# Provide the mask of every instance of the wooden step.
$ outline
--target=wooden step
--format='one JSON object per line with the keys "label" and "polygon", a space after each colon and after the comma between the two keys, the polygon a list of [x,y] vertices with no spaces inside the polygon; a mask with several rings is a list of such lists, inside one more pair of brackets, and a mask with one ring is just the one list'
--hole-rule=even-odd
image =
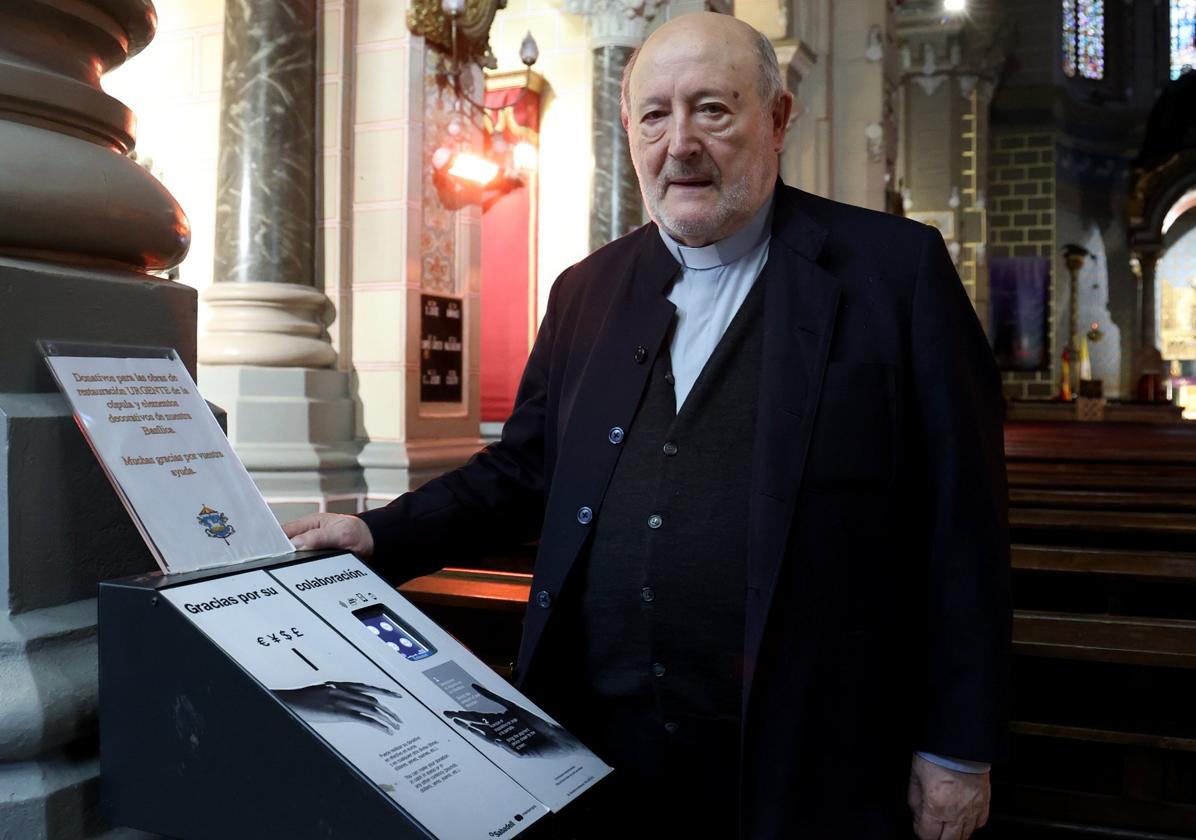
{"label": "wooden step", "polygon": [[1013,721],[1010,725],[1011,732],[1023,735],[1119,745],[1196,753],[1196,738],[1189,738],[1143,733],[1134,733],[1085,727],[1025,721]]}
{"label": "wooden step", "polygon": [[1108,533],[1154,535],[1196,535],[1196,516],[1167,512],[1145,511],[1110,511],[1069,508],[1011,508],[1009,512],[1009,523],[1013,529],[1042,530],[1078,530],[1093,533]]}
{"label": "wooden step", "polygon": [[1024,571],[1073,573],[1117,576],[1130,578],[1196,580],[1196,551],[1191,553],[1133,550],[1015,544],[1012,548],[1012,565],[1015,570]]}
{"label": "wooden step", "polygon": [[1014,616],[1014,652],[1023,655],[1118,663],[1186,668],[1196,668],[1196,621],[1173,619],[1148,619],[1120,616],[1071,614],[1024,610],[1016,610]]}
{"label": "wooden step", "polygon": [[1196,470],[1189,464],[1130,463],[1061,461],[1057,462],[1033,461],[1009,461],[1006,466],[1010,486],[1014,488],[1033,487],[1131,489],[1160,493],[1177,490],[1196,490]]}
{"label": "wooden step", "polygon": [[1106,490],[1059,488],[1027,488],[1011,487],[1009,493],[1010,505],[1015,508],[1042,507],[1158,511],[1172,511],[1184,515],[1196,515],[1196,493],[1178,492],[1137,491],[1128,489]]}
{"label": "wooden step", "polygon": [[1155,425],[1127,423],[1100,423],[1012,422],[1005,425],[1005,450],[1008,461],[1031,460],[1056,461],[1098,461],[1170,464],[1196,464],[1196,424]]}

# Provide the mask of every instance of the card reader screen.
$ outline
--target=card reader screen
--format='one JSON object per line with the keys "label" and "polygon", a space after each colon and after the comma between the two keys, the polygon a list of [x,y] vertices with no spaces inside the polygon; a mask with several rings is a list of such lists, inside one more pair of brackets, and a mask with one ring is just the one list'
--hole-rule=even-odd
{"label": "card reader screen", "polygon": [[353,612],[356,618],[376,637],[397,653],[412,661],[428,658],[436,652],[434,647],[420,637],[416,632],[394,617],[382,606],[374,606]]}

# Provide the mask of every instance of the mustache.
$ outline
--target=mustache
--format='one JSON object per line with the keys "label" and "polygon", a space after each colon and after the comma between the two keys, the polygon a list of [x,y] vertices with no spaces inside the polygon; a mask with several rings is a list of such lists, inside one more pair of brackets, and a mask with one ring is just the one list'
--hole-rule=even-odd
{"label": "mustache", "polygon": [[658,182],[664,185],[675,180],[708,180],[717,185],[719,181],[718,173],[711,168],[700,166],[691,166],[671,161],[665,165],[658,177]]}

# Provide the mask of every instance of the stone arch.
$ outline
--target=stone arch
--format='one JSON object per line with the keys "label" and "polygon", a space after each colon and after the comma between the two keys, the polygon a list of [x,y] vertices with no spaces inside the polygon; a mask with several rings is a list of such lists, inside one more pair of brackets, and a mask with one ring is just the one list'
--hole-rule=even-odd
{"label": "stone arch", "polygon": [[1196,189],[1196,73],[1188,73],[1168,84],[1151,111],[1142,148],[1135,165],[1128,208],[1130,249],[1137,261],[1139,278],[1139,336],[1133,362],[1133,382],[1138,384],[1140,394],[1153,392],[1164,373],[1162,356],[1157,347],[1156,320],[1158,316],[1158,300],[1155,289],[1157,263],[1165,247],[1164,228],[1174,221],[1187,203],[1196,204],[1190,196]]}

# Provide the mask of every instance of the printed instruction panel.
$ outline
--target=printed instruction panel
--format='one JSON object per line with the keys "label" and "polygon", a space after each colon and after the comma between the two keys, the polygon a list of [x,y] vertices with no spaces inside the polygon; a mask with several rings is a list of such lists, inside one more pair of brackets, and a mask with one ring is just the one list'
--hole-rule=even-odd
{"label": "printed instruction panel", "polygon": [[[511,838],[548,813],[536,797],[488,760],[472,743],[478,736],[450,724],[366,656],[321,618],[265,571],[253,571],[164,590],[161,595],[186,615],[198,628],[323,739],[435,837],[488,840],[495,837]],[[410,636],[388,635],[401,650],[423,643],[428,666],[447,648],[439,632],[431,639],[423,627]],[[346,609],[359,631],[388,653],[394,652],[382,641],[386,620],[373,618],[357,619]],[[387,591],[377,578],[364,582],[377,594]],[[482,715],[462,702],[462,713]]]}
{"label": "printed instruction panel", "polygon": [[608,774],[612,770],[557,723],[349,553],[272,570],[273,577],[313,609],[379,667],[453,727],[490,760],[552,810],[556,812]]}

